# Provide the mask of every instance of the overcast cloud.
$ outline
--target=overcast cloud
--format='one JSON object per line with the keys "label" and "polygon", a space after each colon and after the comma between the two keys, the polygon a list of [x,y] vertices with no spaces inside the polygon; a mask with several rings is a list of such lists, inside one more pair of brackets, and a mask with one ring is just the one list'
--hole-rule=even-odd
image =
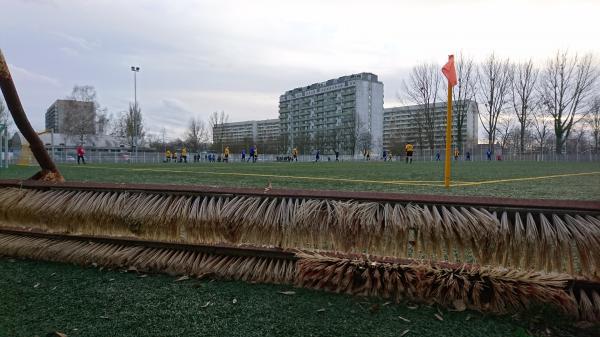
{"label": "overcast cloud", "polygon": [[353,1],[349,0],[259,1],[164,1],[102,0],[95,1],[29,0],[0,0],[0,45],[9,63],[27,113],[36,129],[44,129],[43,114],[54,99],[67,97],[75,83],[96,86],[100,103],[114,115],[126,109],[133,98],[133,76],[129,66],[136,65],[142,68],[138,76],[138,95],[147,130],[157,133],[165,126],[170,137],[181,136],[190,117],[195,115],[205,119],[213,111],[224,110],[232,121],[251,119],[278,118],[278,96],[289,89],[353,73],[374,72],[385,84],[385,107],[398,105],[397,92],[408,68],[422,61],[443,63],[449,53],[465,53],[479,60],[491,52],[517,60],[533,57],[539,63],[562,47],[571,51],[600,53],[598,16],[600,1],[477,1],[473,0],[441,1]]}

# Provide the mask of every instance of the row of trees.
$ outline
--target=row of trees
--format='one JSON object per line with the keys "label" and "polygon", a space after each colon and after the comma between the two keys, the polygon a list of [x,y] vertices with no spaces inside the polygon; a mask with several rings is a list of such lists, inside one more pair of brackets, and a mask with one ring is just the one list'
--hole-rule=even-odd
{"label": "row of trees", "polygon": [[[595,150],[598,151],[599,120],[598,113],[600,98],[598,87],[599,69],[592,54],[572,55],[565,51],[559,51],[540,67],[536,66],[532,60],[516,64],[508,59],[491,54],[482,63],[476,63],[470,58],[460,55],[456,64],[457,75],[460,81],[453,92],[453,101],[472,100],[481,103],[483,110],[478,114],[490,148],[494,150],[494,144],[502,144],[511,139],[517,143],[518,152],[523,153],[535,145],[543,149],[551,138],[554,142],[554,150],[559,154],[564,152],[568,140],[578,125],[584,130],[588,130],[595,143]],[[444,94],[446,86],[438,64],[423,63],[412,68],[408,79],[403,83],[402,98],[423,106],[414,121],[418,136],[416,141],[420,146],[434,148],[434,140],[439,129],[440,120],[435,118],[435,106],[447,100]],[[466,124],[468,104],[456,104],[454,111],[454,122],[459,130]],[[458,133],[457,145],[462,149],[464,142],[462,134]]]}

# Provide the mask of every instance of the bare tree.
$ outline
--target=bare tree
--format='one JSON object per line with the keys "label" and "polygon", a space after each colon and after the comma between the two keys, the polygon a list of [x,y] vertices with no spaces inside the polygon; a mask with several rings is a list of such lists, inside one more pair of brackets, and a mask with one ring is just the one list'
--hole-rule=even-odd
{"label": "bare tree", "polygon": [[109,111],[105,108],[99,108],[96,112],[96,133],[100,135],[106,135],[109,130],[109,128],[112,117],[108,112]]}
{"label": "bare tree", "polygon": [[454,112],[455,121],[457,130],[458,130],[456,142],[460,152],[462,153],[464,144],[463,134],[461,131],[467,120],[467,115],[470,105],[470,101],[475,99],[476,68],[472,59],[464,57],[461,53],[458,60],[456,69],[458,78],[458,86],[453,92],[453,100],[455,101]]}
{"label": "bare tree", "polygon": [[113,134],[124,139],[125,139],[127,145],[131,147],[132,151],[136,145],[142,145],[145,134],[142,117],[141,108],[134,103],[131,103],[127,112],[123,112],[116,122]]}
{"label": "bare tree", "polygon": [[224,146],[223,142],[224,134],[224,124],[228,122],[229,116],[223,111],[219,112],[215,111],[209,117],[209,127],[212,134],[213,147],[220,150],[222,153]]}
{"label": "bare tree", "polygon": [[556,153],[562,154],[567,140],[574,125],[585,117],[587,99],[591,93],[598,78],[598,70],[593,63],[593,58],[591,54],[581,57],[577,55],[569,56],[567,51],[558,51],[556,55],[549,60],[542,72],[540,83],[541,102],[545,107],[548,114],[554,120],[554,132],[556,140]]}
{"label": "bare tree", "polygon": [[[68,107],[64,114],[63,125],[63,132],[69,137],[76,137],[81,143],[87,135],[98,133],[97,126],[98,119],[99,117],[102,130],[101,134],[105,133],[105,128],[108,123],[108,117],[105,109],[101,108],[97,100],[97,93],[94,87],[89,85],[75,85],[72,90],[72,93],[66,98],[71,100],[67,103]],[[88,110],[90,103],[92,106],[91,110]],[[78,102],[85,102],[83,104]]]}
{"label": "bare tree", "polygon": [[497,132],[499,138],[502,154],[504,152],[510,140],[511,135],[514,131],[514,122],[513,118],[506,117],[500,119],[498,123]]}
{"label": "bare tree", "polygon": [[10,113],[6,107],[2,99],[0,97],[0,124],[3,124],[8,130],[12,125],[12,118]]}
{"label": "bare tree", "polygon": [[404,91],[409,100],[415,104],[423,106],[418,111],[415,121],[418,129],[423,132],[429,148],[433,150],[435,147],[435,142],[437,129],[436,124],[435,106],[439,99],[442,81],[440,67],[435,64],[429,64],[423,63],[412,68],[408,81],[403,81]]}
{"label": "bare tree", "polygon": [[357,138],[357,142],[360,150],[363,155],[371,151],[372,143],[372,135],[370,131],[362,129],[364,130],[359,131]]}
{"label": "bare tree", "polygon": [[480,102],[484,102],[485,109],[485,113],[479,115],[483,127],[488,139],[489,150],[493,153],[498,123],[499,118],[504,112],[509,99],[512,70],[508,59],[499,59],[492,53],[479,67],[477,93]]}
{"label": "bare tree", "polygon": [[532,60],[527,61],[529,62],[522,63],[515,66],[511,86],[511,95],[513,108],[519,124],[519,151],[522,155],[525,151],[525,137],[527,128],[531,125],[531,111],[536,109],[535,105],[537,104],[538,100],[536,100],[534,96],[539,70],[534,67]]}
{"label": "bare tree", "polygon": [[592,137],[594,142],[594,153],[600,153],[600,95],[596,95],[593,99],[588,113],[587,122],[590,125]]}
{"label": "bare tree", "polygon": [[190,147],[191,151],[199,151],[200,147],[208,141],[208,131],[206,125],[204,121],[197,117],[192,117],[189,122],[187,131],[186,136],[186,142]]}
{"label": "bare tree", "polygon": [[537,142],[539,146],[540,152],[543,156],[544,151],[544,147],[546,146],[547,141],[551,134],[551,130],[552,124],[550,120],[546,118],[544,113],[539,112],[535,113],[532,113],[533,124],[535,132],[534,133],[534,137]]}

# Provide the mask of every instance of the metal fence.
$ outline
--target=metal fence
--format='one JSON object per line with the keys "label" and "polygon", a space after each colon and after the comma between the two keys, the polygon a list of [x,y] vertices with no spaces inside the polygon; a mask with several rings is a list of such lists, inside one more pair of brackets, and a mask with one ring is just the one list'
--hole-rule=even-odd
{"label": "metal fence", "polygon": [[8,168],[8,165],[10,160],[11,155],[9,151],[8,144],[9,139],[8,136],[8,129],[6,125],[7,124],[0,124],[0,169],[3,168]]}
{"label": "metal fence", "polygon": [[[461,153],[455,160],[453,152],[451,156],[452,160],[465,161],[512,161],[577,162],[600,162],[600,154],[589,151],[577,153],[557,154],[555,152],[518,154],[518,153],[496,152],[488,158],[484,149],[473,153],[469,152],[467,158],[467,152]],[[151,164],[166,163],[164,153],[159,152],[106,152],[88,151],[85,156],[85,162],[91,164],[97,163],[130,164]],[[445,151],[416,150],[413,156],[413,162],[423,162],[444,161]],[[52,156],[57,164],[70,164],[77,163],[77,155],[75,151],[69,150],[65,151],[55,151]],[[19,160],[21,154],[17,152],[2,152],[2,157],[7,159],[6,164],[16,164],[17,161],[36,164],[35,159],[30,155],[24,160]],[[259,154],[257,162],[286,162],[291,160],[289,155]],[[383,161],[381,156],[373,155],[368,159],[362,156],[340,155],[338,161]],[[193,157],[198,154],[190,153],[187,158],[188,163],[197,163],[209,162],[208,155],[200,154],[198,160]],[[319,162],[336,162],[335,154],[321,154]],[[315,155],[298,155],[298,162],[314,162],[316,159]],[[392,161],[404,161],[406,157],[405,153],[393,154]],[[240,154],[234,154],[229,157],[229,162],[238,163],[242,162]],[[171,164],[183,162],[182,157],[175,160],[169,160]],[[246,155],[245,162],[252,162]],[[214,162],[220,162],[217,154]],[[439,160],[437,154],[439,152]]]}

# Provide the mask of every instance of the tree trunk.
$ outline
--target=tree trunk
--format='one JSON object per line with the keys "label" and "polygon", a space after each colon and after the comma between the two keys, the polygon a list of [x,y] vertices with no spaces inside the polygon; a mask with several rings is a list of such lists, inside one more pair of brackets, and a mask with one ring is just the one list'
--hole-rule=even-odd
{"label": "tree trunk", "polygon": [[523,124],[521,124],[520,135],[520,154],[524,154],[525,150],[524,142],[525,136],[525,125]]}

